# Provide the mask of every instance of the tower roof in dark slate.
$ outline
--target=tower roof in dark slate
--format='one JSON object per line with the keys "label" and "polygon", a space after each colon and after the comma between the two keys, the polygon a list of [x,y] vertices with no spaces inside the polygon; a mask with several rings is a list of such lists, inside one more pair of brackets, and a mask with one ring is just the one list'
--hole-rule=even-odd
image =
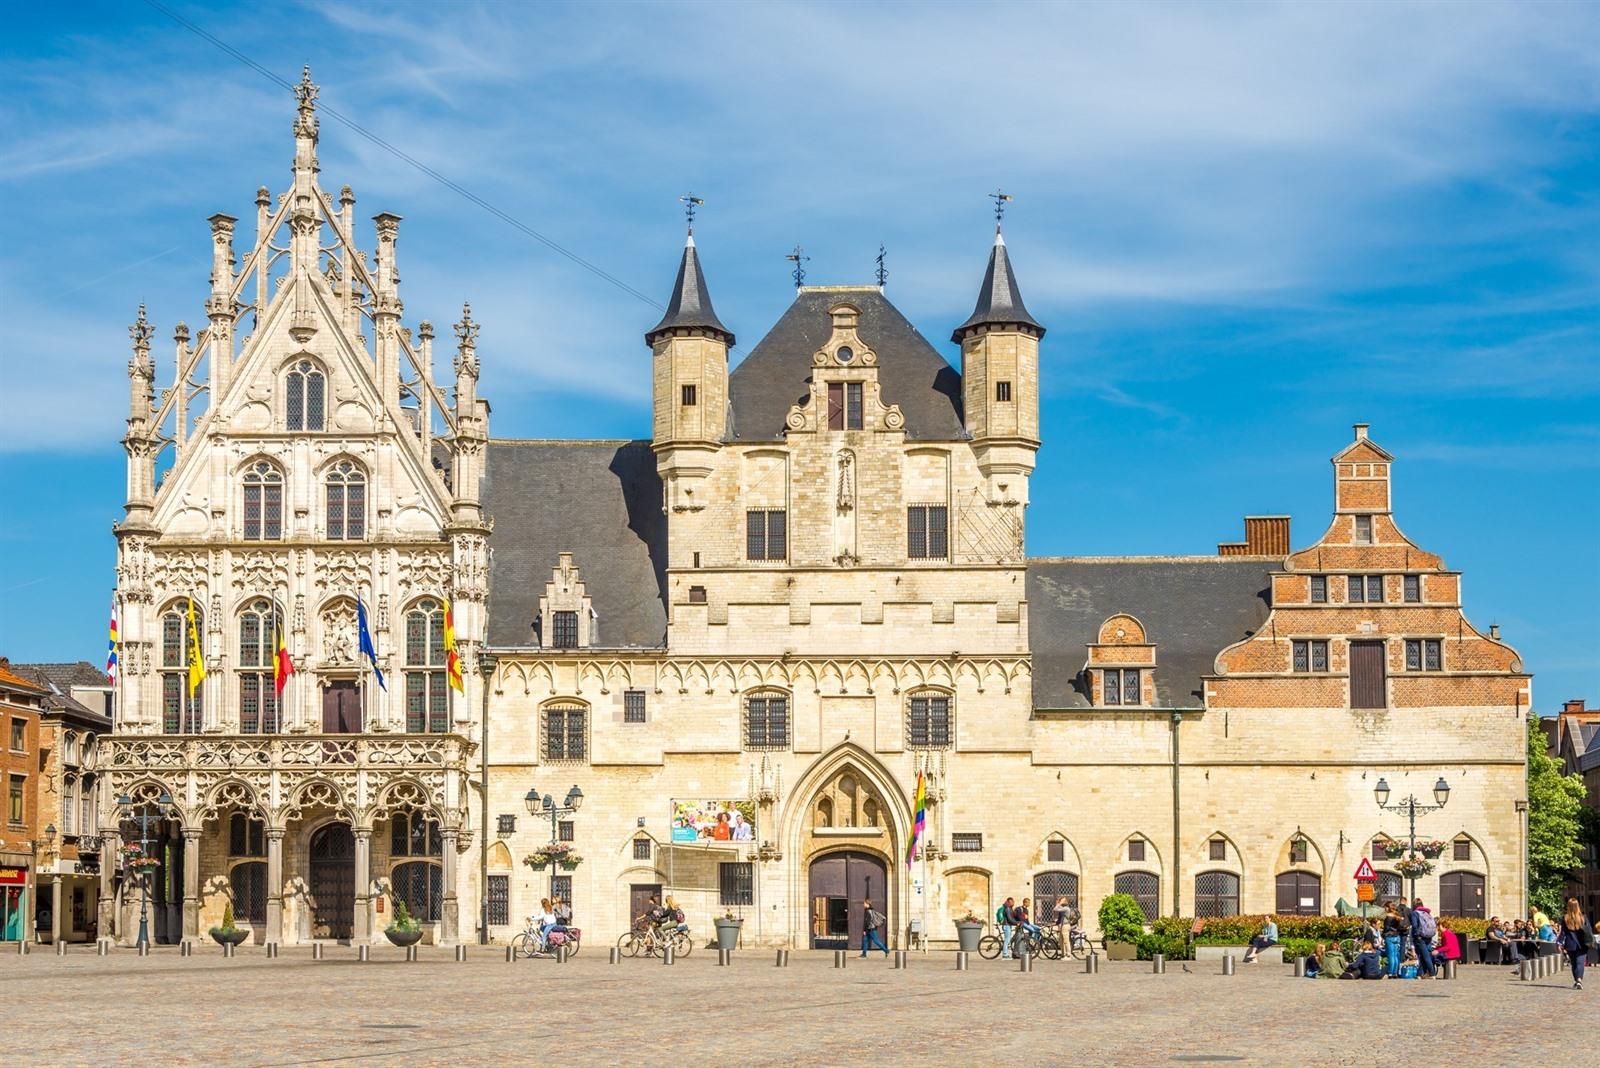
{"label": "tower roof in dark slate", "polygon": [[1001,233],[997,231],[974,313],[952,333],[952,340],[960,343],[969,331],[979,326],[1011,324],[1030,328],[1042,337],[1046,329],[1033,318],[1024,305]]}
{"label": "tower roof in dark slate", "polygon": [[801,287],[793,304],[730,375],[730,441],[781,441],[789,408],[798,403],[809,403],[808,384],[813,373],[812,357],[833,334],[831,307],[845,301],[861,311],[856,328],[861,339],[876,355],[883,404],[901,406],[908,439],[950,441],[968,438],[962,421],[960,376],[876,286]]}
{"label": "tower roof in dark slate", "polygon": [[1126,558],[1042,558],[1027,561],[1029,640],[1032,653],[1034,706],[1040,709],[1092,708],[1084,670],[1089,644],[1097,641],[1100,627],[1113,614],[1128,613],[1140,621],[1156,651],[1154,708],[1195,708],[1203,706],[1202,676],[1213,673],[1218,652],[1258,630],[1269,616],[1271,572],[1282,567],[1282,559],[1201,557],[1134,557]]}
{"label": "tower roof in dark slate", "polygon": [[661,334],[678,329],[707,331],[720,337],[728,346],[734,343],[734,335],[717,318],[698,259],[697,250],[691,233],[686,241],[669,304],[664,316],[645,336],[646,344],[652,344]]}
{"label": "tower roof in dark slate", "polygon": [[661,509],[662,491],[654,455],[648,441],[496,441],[488,445],[483,501],[492,520],[488,645],[498,648],[537,646],[538,605],[562,552],[571,552],[595,614],[592,646],[600,648],[660,648],[666,635],[665,587],[667,556],[667,524]]}

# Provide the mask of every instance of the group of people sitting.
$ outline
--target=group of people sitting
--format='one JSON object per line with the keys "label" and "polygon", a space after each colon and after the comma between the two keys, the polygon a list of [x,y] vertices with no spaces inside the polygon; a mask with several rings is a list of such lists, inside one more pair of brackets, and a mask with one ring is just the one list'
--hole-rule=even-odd
{"label": "group of people sitting", "polygon": [[1502,963],[1513,964],[1537,955],[1539,943],[1555,944],[1558,940],[1556,927],[1540,909],[1529,909],[1529,916],[1526,921],[1519,919],[1506,923],[1498,916],[1490,918],[1485,937],[1486,941],[1500,945]]}

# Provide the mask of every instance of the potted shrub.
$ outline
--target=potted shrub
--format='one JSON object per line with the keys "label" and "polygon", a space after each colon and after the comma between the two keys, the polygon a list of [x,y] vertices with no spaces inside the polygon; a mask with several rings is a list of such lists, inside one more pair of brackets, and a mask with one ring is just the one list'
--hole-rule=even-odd
{"label": "potted shrub", "polygon": [[223,917],[221,925],[210,928],[209,933],[216,943],[220,945],[239,945],[249,937],[250,930],[237,927],[232,902],[225,904]]}
{"label": "potted shrub", "polygon": [[1138,960],[1138,942],[1144,933],[1145,915],[1133,896],[1125,894],[1112,894],[1103,900],[1099,908],[1098,919],[1108,959],[1114,960]]}
{"label": "potted shrub", "polygon": [[403,900],[397,897],[392,897],[393,905],[393,918],[384,932],[391,943],[402,948],[411,946],[420,941],[423,933],[421,925],[409,912]]}
{"label": "potted shrub", "polygon": [[955,924],[958,934],[958,947],[960,951],[971,953],[978,951],[982,931],[985,923],[969,909],[964,915],[957,918]]}
{"label": "potted shrub", "polygon": [[743,920],[735,917],[730,910],[722,917],[718,917],[714,919],[716,934],[716,948],[732,950],[737,947]]}

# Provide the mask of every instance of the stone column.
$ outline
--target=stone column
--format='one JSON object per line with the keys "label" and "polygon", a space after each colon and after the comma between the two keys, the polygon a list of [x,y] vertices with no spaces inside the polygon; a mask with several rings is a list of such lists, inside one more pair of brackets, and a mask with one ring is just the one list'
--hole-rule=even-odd
{"label": "stone column", "polygon": [[267,832],[267,892],[266,915],[266,942],[277,943],[283,942],[283,892],[282,845],[285,832],[284,828],[268,827]]}
{"label": "stone column", "polygon": [[198,934],[200,899],[200,872],[199,859],[201,829],[185,827],[184,831],[182,923],[183,936],[186,940],[196,938]]}
{"label": "stone column", "polygon": [[63,885],[61,877],[58,873],[53,876],[52,881],[51,944],[55,945],[61,943],[61,931],[62,893]]}
{"label": "stone column", "polygon": [[355,848],[354,873],[355,894],[353,940],[358,944],[369,943],[372,937],[371,906],[370,842],[371,828],[354,828]]}
{"label": "stone column", "polygon": [[100,868],[100,882],[97,906],[98,918],[97,939],[116,939],[121,933],[117,920],[118,916],[114,877],[121,844],[120,834],[107,832],[102,837]]}
{"label": "stone column", "polygon": [[447,827],[442,830],[442,872],[443,894],[441,917],[441,945],[452,946],[458,942],[459,908],[456,883],[457,875],[457,842],[458,834],[455,828]]}

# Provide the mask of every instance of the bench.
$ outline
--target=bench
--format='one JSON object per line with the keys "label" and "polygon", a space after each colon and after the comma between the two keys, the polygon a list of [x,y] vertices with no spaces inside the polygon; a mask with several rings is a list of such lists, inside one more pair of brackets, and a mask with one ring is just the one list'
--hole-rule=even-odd
{"label": "bench", "polygon": [[[1198,945],[1194,947],[1195,961],[1221,961],[1224,957],[1231,956],[1241,961],[1250,947],[1247,945]],[[1261,960],[1276,963],[1285,963],[1285,952],[1281,946],[1273,946],[1261,951],[1257,958]]]}

